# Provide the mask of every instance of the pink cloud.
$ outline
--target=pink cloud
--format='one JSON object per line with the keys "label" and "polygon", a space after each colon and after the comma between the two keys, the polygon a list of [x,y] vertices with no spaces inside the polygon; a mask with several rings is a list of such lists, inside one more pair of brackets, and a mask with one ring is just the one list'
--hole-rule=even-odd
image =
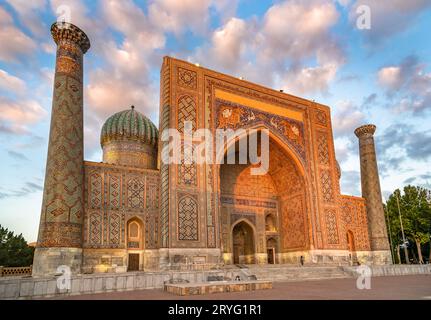
{"label": "pink cloud", "polygon": [[[338,43],[331,34],[331,29],[338,21],[339,15],[333,1],[318,1],[314,0],[300,1],[282,1],[269,8],[262,19],[254,18],[247,20],[232,18],[212,33],[211,42],[199,48],[194,57],[197,61],[207,62],[210,66],[265,85],[282,88],[293,94],[302,94],[328,91],[329,84],[335,77],[340,67],[345,61],[344,52]],[[315,58],[315,63],[309,66],[304,62],[311,58]],[[301,21],[301,23],[291,23],[294,21]]]}
{"label": "pink cloud", "polygon": [[335,112],[332,118],[332,123],[334,130],[335,136],[338,137],[345,135],[353,135],[354,130],[358,127],[364,124],[366,118],[364,113],[351,101],[345,100],[339,101],[336,105]]}
{"label": "pink cloud", "polygon": [[24,24],[34,35],[41,37],[46,33],[46,26],[43,22],[41,16],[41,12],[46,9],[47,4],[47,0],[30,0],[32,1],[24,0],[6,0],[13,8],[18,14],[20,22]]}
{"label": "pink cloud", "polygon": [[0,69],[0,89],[2,89],[20,95],[24,93],[26,89],[26,85],[24,81],[21,79],[17,77],[12,75],[5,71]]}
{"label": "pink cloud", "polygon": [[150,2],[148,9],[150,19],[153,24],[162,30],[174,33],[178,35],[182,34],[185,30],[189,29],[196,34],[205,34],[208,28],[209,20],[209,8],[211,4],[212,0],[203,0],[199,1],[191,0],[154,0]]}
{"label": "pink cloud", "polygon": [[47,114],[46,112],[39,103],[33,100],[14,101],[0,96],[0,108],[2,111],[0,114],[0,120],[11,122],[15,124],[23,125],[30,124],[34,123],[42,119]]}
{"label": "pink cloud", "polygon": [[14,26],[12,17],[4,8],[0,6],[0,43],[2,44],[0,47],[0,60],[8,62],[18,61],[18,57],[34,54],[33,53],[37,47],[35,42],[29,37],[17,28]]}

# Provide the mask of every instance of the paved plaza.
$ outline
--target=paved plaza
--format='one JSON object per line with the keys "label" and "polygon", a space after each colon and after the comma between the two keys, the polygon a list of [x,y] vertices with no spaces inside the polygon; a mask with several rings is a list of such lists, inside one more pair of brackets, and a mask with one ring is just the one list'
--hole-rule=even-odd
{"label": "paved plaza", "polygon": [[386,277],[376,277],[371,279],[371,289],[358,290],[356,284],[356,279],[352,278],[296,282],[274,282],[272,290],[266,290],[249,292],[227,293],[222,293],[199,296],[192,296],[182,297],[167,293],[160,289],[105,293],[89,295],[74,296],[68,297],[65,299],[82,300],[165,300],[246,300],[250,299],[263,300],[330,300],[334,299],[343,300],[388,300],[400,299],[404,300],[431,299],[431,275],[418,275],[414,276]]}

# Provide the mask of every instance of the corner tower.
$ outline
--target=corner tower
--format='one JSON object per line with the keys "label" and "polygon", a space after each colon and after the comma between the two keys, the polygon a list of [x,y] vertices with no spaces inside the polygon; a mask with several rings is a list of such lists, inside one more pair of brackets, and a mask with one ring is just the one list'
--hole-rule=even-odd
{"label": "corner tower", "polygon": [[382,197],[378,171],[374,139],[374,134],[377,126],[369,124],[360,127],[355,130],[355,134],[359,139],[360,166],[361,170],[361,181],[362,195],[366,200],[366,207],[369,233],[371,250],[373,251],[373,262],[377,264],[391,264],[391,256],[388,239],[384,211],[382,201]]}
{"label": "corner tower", "polygon": [[45,180],[38,239],[33,266],[33,276],[43,276],[56,273],[58,266],[65,265],[71,268],[72,273],[80,272],[82,260],[82,230],[84,211],[83,183],[84,179],[83,154],[83,57],[90,47],[90,41],[86,34],[72,23],[54,23],[51,28],[51,34],[57,46],[56,65],[53,94],[51,122]]}

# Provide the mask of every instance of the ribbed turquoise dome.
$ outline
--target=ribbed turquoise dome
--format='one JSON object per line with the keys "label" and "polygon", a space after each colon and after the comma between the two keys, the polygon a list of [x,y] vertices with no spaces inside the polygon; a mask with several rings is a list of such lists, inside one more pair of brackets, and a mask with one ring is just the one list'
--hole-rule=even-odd
{"label": "ribbed turquoise dome", "polygon": [[125,110],[117,113],[108,118],[102,127],[101,136],[101,143],[102,147],[106,142],[118,140],[131,140],[140,141],[146,144],[155,146],[158,141],[158,130],[151,120],[149,119],[141,113],[135,110],[132,105],[131,109]]}

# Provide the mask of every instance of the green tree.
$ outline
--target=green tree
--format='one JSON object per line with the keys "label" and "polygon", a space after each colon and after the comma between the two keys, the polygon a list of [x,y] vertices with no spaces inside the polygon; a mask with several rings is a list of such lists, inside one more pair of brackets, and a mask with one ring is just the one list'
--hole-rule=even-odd
{"label": "green tree", "polygon": [[401,199],[402,206],[404,207],[406,218],[406,227],[405,225],[406,234],[415,242],[417,249],[419,263],[423,263],[422,249],[422,245],[429,241],[429,224],[431,220],[431,211],[429,203],[430,195],[430,191],[420,187],[414,187],[409,185],[404,188],[404,194]]}
{"label": "green tree", "polygon": [[0,266],[11,267],[15,267],[28,266],[32,264],[34,252],[34,248],[29,247],[22,235],[23,234],[17,235],[5,228],[0,225]]}
{"label": "green tree", "polygon": [[398,211],[396,199],[396,194],[400,195],[400,192],[397,188],[389,198],[385,205],[384,204],[385,211],[388,217],[388,234],[390,231],[389,237],[391,240],[391,248],[396,251],[395,260],[396,263],[401,263],[402,261],[400,250],[400,246],[402,242],[402,237]]}
{"label": "green tree", "polygon": [[398,188],[389,198],[386,204],[387,212],[391,228],[392,246],[397,248],[398,251],[401,238],[402,240],[398,209],[397,198],[398,196],[405,236],[413,243],[415,243],[418,255],[418,262],[423,264],[422,245],[431,240],[430,239],[431,209],[431,191],[424,188],[409,185],[403,188],[403,195]]}

